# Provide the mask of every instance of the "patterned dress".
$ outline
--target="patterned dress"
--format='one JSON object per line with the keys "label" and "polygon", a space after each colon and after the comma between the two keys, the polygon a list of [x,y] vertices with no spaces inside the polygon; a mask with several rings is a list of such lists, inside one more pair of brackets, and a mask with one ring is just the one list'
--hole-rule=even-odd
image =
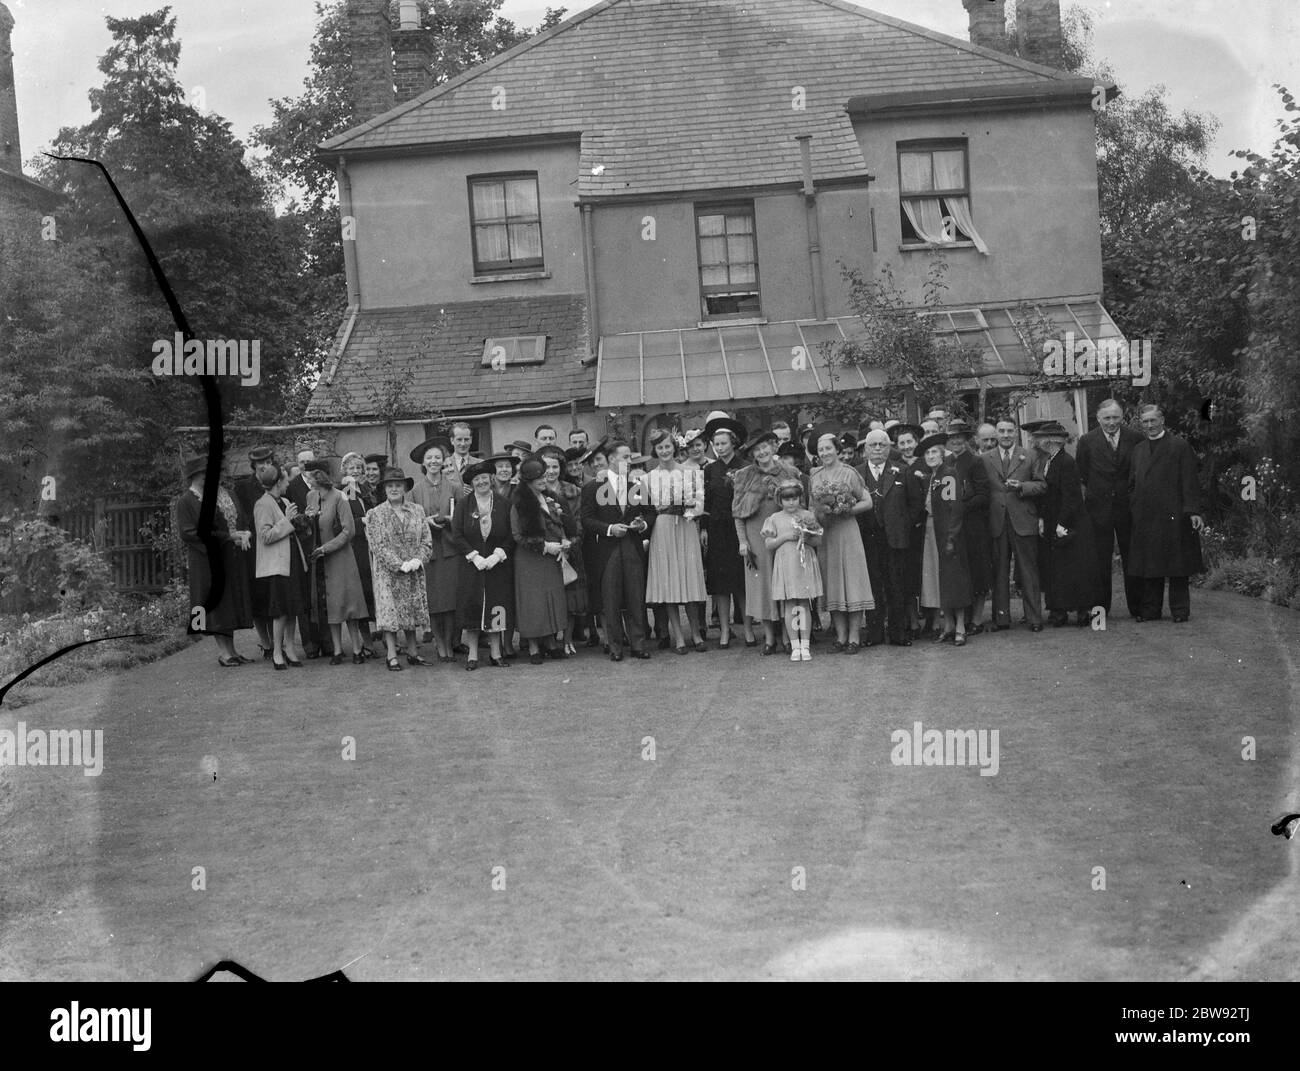
{"label": "patterned dress", "polygon": [[810,497],[817,519],[824,529],[819,554],[826,609],[833,612],[853,612],[874,609],[875,605],[860,529],[854,514],[834,515],[826,513],[819,503],[822,496],[845,491],[860,501],[868,494],[860,475],[850,466],[838,462],[832,466],[815,468],[810,476]]}
{"label": "patterned dress", "polygon": [[700,469],[666,466],[659,467],[648,473],[645,482],[647,502],[657,509],[664,507],[680,508],[683,513],[659,512],[651,533],[647,572],[646,603],[670,605],[704,601],[706,595],[703,558],[700,547],[698,520],[703,508],[704,484]]}
{"label": "patterned dress", "polygon": [[375,604],[375,628],[380,631],[425,628],[430,623],[424,569],[403,574],[399,566],[416,557],[427,565],[433,553],[432,535],[422,507],[408,502],[397,508],[387,501],[366,514],[368,539],[374,562],[373,581]]}

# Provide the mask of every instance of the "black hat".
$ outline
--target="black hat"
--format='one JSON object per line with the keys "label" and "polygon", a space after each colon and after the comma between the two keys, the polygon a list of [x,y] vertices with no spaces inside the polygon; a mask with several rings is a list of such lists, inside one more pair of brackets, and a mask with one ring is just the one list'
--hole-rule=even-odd
{"label": "black hat", "polygon": [[945,445],[949,436],[945,433],[936,433],[926,437],[918,444],[917,455],[923,458],[926,452],[932,447]]}
{"label": "black hat", "polygon": [[588,451],[587,447],[571,447],[564,451],[565,460],[566,464],[581,460]]}
{"label": "black hat", "polygon": [[408,455],[414,463],[422,465],[424,454],[433,447],[438,447],[442,449],[444,454],[444,459],[453,453],[453,447],[449,440],[443,436],[434,436],[417,445]]}
{"label": "black hat", "polygon": [[845,430],[840,435],[837,444],[840,450],[846,449],[856,450],[858,443],[858,438],[856,432]]}
{"label": "black hat", "polygon": [[609,436],[604,436],[600,441],[585,452],[580,459],[584,465],[589,463],[598,452],[608,458],[611,440]]}
{"label": "black hat", "polygon": [[384,469],[380,482],[381,486],[389,483],[400,482],[404,485],[406,491],[411,491],[414,485],[414,478],[407,476],[399,467],[391,466]]}
{"label": "black hat", "polygon": [[518,473],[521,483],[529,483],[546,475],[546,470],[544,462],[536,456],[530,456],[521,463]]}
{"label": "black hat", "polygon": [[544,459],[548,457],[554,457],[560,462],[562,469],[566,459],[566,451],[557,445],[553,444],[548,444],[539,448],[535,451],[534,456],[540,459]]}
{"label": "black hat", "polygon": [[779,438],[774,431],[769,428],[756,431],[739,449],[740,454],[747,456],[759,445],[765,442],[778,442]]}
{"label": "black hat", "polygon": [[533,450],[532,442],[527,442],[520,440],[516,440],[506,444],[506,450],[520,450],[527,454],[531,454]]}
{"label": "black hat", "polygon": [[512,465],[512,469],[517,469],[520,463],[520,459],[512,454],[503,453],[501,454],[495,454],[483,459],[483,463],[491,466],[495,472],[495,465],[499,462],[508,462]]}
{"label": "black hat", "polygon": [[703,430],[706,441],[711,442],[718,430],[729,430],[735,437],[738,445],[746,441],[748,434],[745,425],[731,417],[716,417],[707,422]]}
{"label": "black hat", "polygon": [[1036,428],[1031,432],[1034,436],[1043,437],[1069,439],[1069,432],[1056,420],[1035,422]]}
{"label": "black hat", "polygon": [[918,442],[926,436],[924,430],[919,424],[905,423],[897,423],[886,429],[886,432],[896,444],[900,435],[904,433],[910,433]]}
{"label": "black hat", "polygon": [[1021,430],[1031,435],[1036,434],[1042,427],[1055,422],[1051,420],[1036,420],[1023,423],[1019,425]]}
{"label": "black hat", "polygon": [[183,467],[184,477],[187,480],[192,480],[195,475],[206,471],[208,462],[208,457],[199,455],[201,456],[193,456],[185,460]]}
{"label": "black hat", "polygon": [[950,438],[956,436],[961,436],[969,438],[973,438],[976,433],[976,429],[970,424],[963,420],[953,420],[949,422],[947,431]]}
{"label": "black hat", "polygon": [[790,441],[781,443],[777,450],[777,455],[779,458],[798,459],[802,456],[803,452],[797,443]]}
{"label": "black hat", "polygon": [[265,446],[261,446],[249,451],[248,457],[251,464],[255,465],[262,462],[273,460],[273,451],[271,447]]}
{"label": "black hat", "polygon": [[324,460],[311,460],[303,463],[302,467],[302,471],[313,472],[322,472],[328,475],[331,471],[329,463]]}
{"label": "black hat", "polygon": [[364,461],[368,464],[372,463],[377,464],[382,468],[386,466],[388,458],[386,454],[378,453],[364,455]]}
{"label": "black hat", "polygon": [[460,476],[464,484],[471,485],[473,480],[479,475],[495,476],[495,465],[489,458],[467,466],[461,471]]}

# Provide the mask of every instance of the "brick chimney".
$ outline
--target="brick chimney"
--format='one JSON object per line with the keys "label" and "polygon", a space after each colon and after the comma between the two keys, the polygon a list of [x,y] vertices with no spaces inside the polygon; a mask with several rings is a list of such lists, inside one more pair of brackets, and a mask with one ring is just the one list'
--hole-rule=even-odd
{"label": "brick chimney", "polygon": [[347,0],[347,16],[351,47],[355,123],[361,124],[392,108],[396,102],[393,73],[392,34],[388,0]]}
{"label": "brick chimney", "polygon": [[5,5],[0,2],[0,168],[15,174],[22,174],[22,162],[17,113],[11,32],[15,24],[13,17]]}
{"label": "brick chimney", "polygon": [[1063,50],[1060,0],[1016,0],[1016,32],[1021,58],[1053,68],[1061,68],[1063,61]]}
{"label": "brick chimney", "polygon": [[419,4],[414,0],[401,0],[398,5],[399,17],[399,30],[392,35],[392,43],[395,65],[395,79],[398,103],[408,100],[433,87],[433,79],[430,69],[434,56],[432,33],[422,28]]}
{"label": "brick chimney", "polygon": [[962,0],[969,17],[969,38],[972,44],[1004,52],[1008,51],[1009,46],[1005,31],[1005,0]]}

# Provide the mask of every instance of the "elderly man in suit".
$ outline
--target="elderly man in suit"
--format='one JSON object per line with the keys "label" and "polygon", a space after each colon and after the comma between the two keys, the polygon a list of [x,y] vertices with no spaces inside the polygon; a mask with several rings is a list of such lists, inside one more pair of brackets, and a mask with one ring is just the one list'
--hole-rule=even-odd
{"label": "elderly man in suit", "polygon": [[1139,421],[1147,437],[1134,447],[1129,487],[1132,518],[1129,570],[1143,585],[1139,621],[1160,619],[1167,577],[1169,581],[1169,606],[1173,622],[1186,622],[1190,615],[1189,576],[1204,571],[1199,538],[1203,525],[1195,454],[1185,440],[1167,431],[1162,411],[1155,404],[1142,407]]}
{"label": "elderly man in suit", "polygon": [[1110,614],[1112,599],[1112,565],[1114,544],[1118,542],[1123,571],[1127,609],[1133,618],[1141,616],[1142,582],[1131,576],[1129,568],[1132,519],[1129,498],[1132,459],[1134,448],[1143,441],[1143,435],[1124,424],[1123,410],[1119,402],[1109,398],[1099,406],[1096,413],[1098,427],[1081,436],[1076,446],[1075,460],[1085,492],[1085,506],[1093,531],[1101,605]]}
{"label": "elderly man in suit", "polygon": [[884,430],[871,430],[865,437],[866,460],[857,469],[872,497],[873,508],[858,515],[872,591],[877,593],[876,609],[866,611],[867,627],[864,639],[867,647],[884,642],[887,633],[890,645],[911,646],[906,599],[904,593],[910,532],[924,515],[924,496],[920,481],[907,479],[907,465],[890,458],[892,440]]}
{"label": "elderly man in suit", "polygon": [[584,532],[593,540],[589,565],[591,581],[600,591],[610,659],[622,662],[626,646],[634,658],[647,659],[651,655],[644,649],[645,631],[646,554],[643,543],[657,513],[644,503],[640,485],[628,475],[631,450],[627,443],[619,441],[609,445],[609,469],[604,479],[589,481],[582,489],[579,514]]}
{"label": "elderly man in suit", "polygon": [[1013,549],[1020,567],[1019,576],[1027,623],[1033,632],[1041,632],[1043,625],[1038,568],[1039,519],[1033,497],[1042,495],[1046,489],[1045,481],[1035,478],[1035,453],[1019,445],[1017,424],[1011,418],[1002,418],[997,423],[998,449],[979,455],[988,477],[990,490],[989,531],[992,538],[995,570],[993,600],[994,612],[993,631],[1001,631],[1010,628],[1010,563]]}

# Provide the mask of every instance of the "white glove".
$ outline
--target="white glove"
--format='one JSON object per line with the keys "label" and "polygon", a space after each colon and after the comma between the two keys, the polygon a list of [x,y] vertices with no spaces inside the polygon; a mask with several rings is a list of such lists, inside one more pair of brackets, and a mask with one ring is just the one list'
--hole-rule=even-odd
{"label": "white glove", "polygon": [[507,552],[502,548],[497,548],[494,552],[493,556],[496,560],[498,564],[503,563],[507,560]]}
{"label": "white glove", "polygon": [[489,567],[489,563],[487,559],[477,552],[474,553],[473,563],[478,571],[484,571]]}
{"label": "white glove", "polygon": [[1059,524],[1055,528],[1055,533],[1058,538],[1064,537],[1068,534],[1069,530]]}

